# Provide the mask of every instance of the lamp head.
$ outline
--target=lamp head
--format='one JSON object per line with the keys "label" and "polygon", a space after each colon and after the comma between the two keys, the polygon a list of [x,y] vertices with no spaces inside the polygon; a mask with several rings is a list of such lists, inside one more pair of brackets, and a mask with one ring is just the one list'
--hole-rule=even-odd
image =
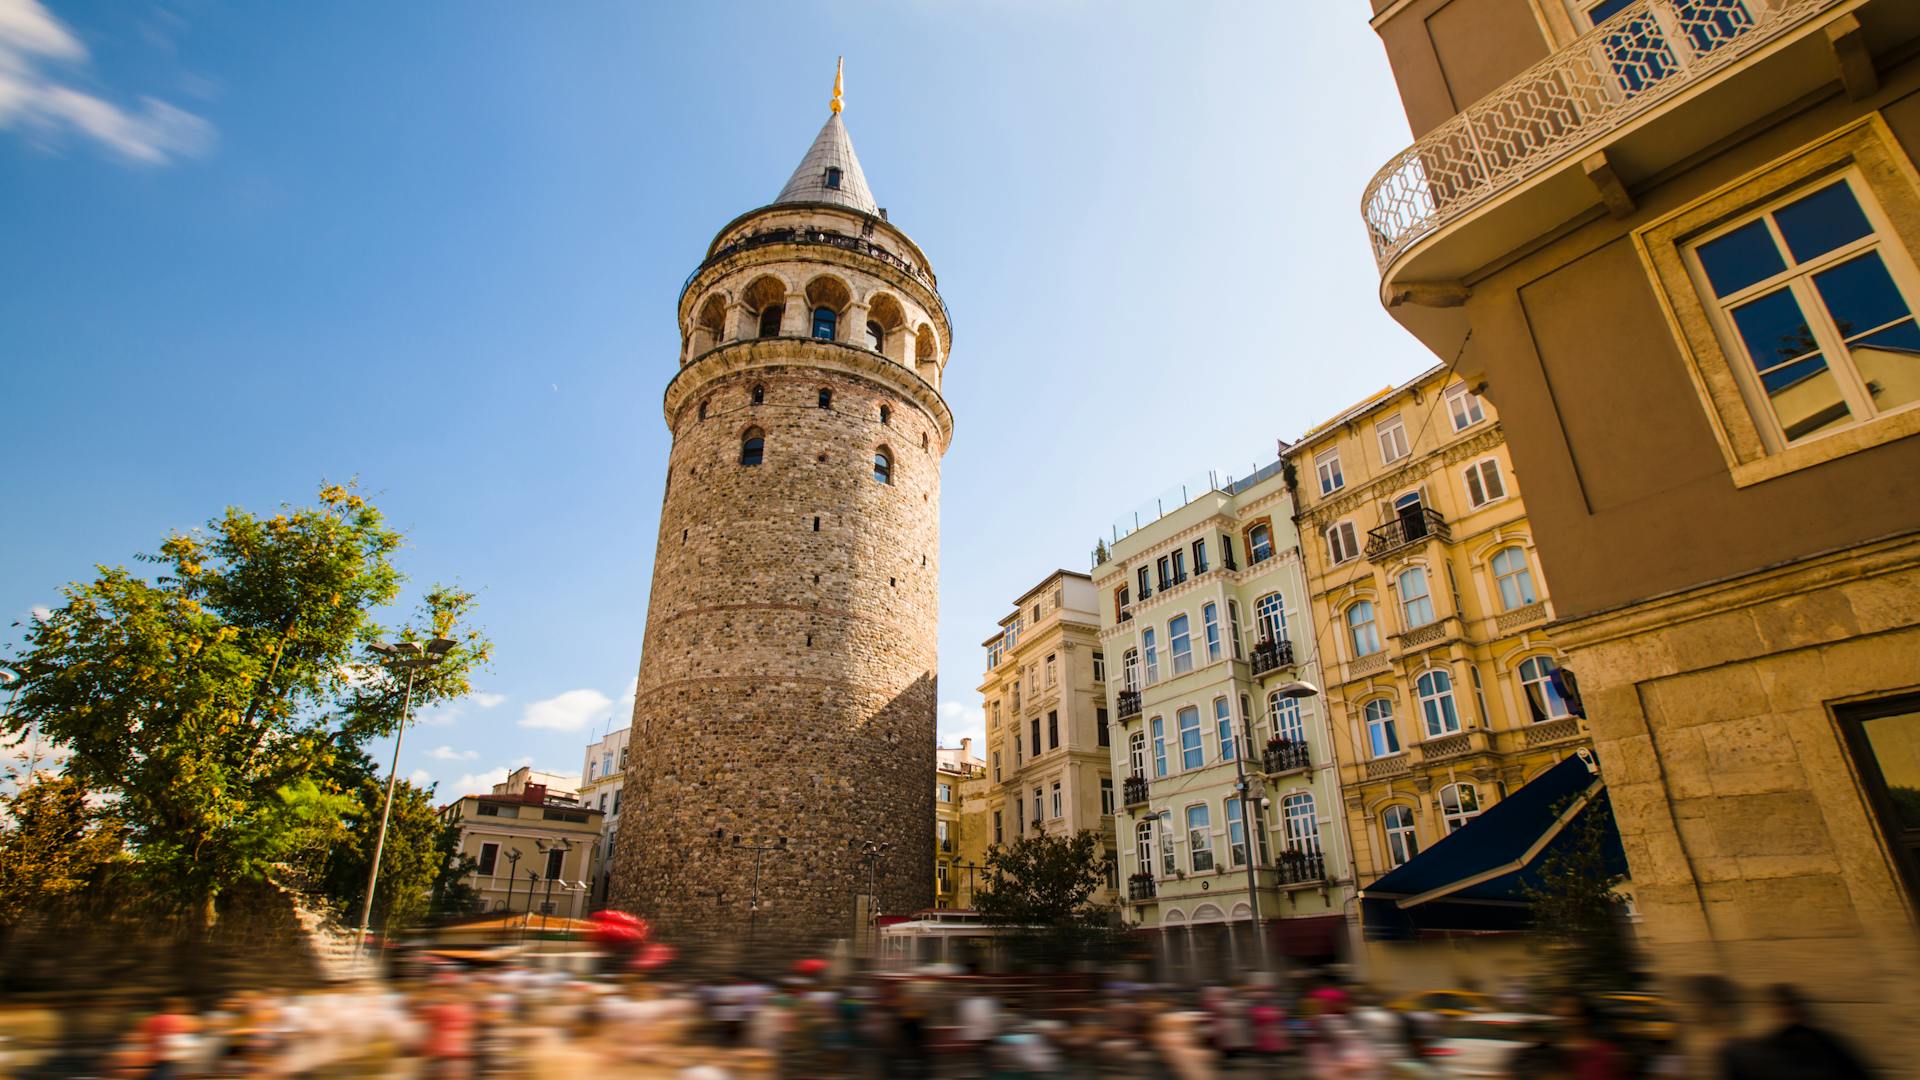
{"label": "lamp head", "polygon": [[1291,699],[1302,699],[1320,696],[1320,689],[1312,683],[1304,680],[1295,680],[1282,685],[1274,692],[1278,696]]}

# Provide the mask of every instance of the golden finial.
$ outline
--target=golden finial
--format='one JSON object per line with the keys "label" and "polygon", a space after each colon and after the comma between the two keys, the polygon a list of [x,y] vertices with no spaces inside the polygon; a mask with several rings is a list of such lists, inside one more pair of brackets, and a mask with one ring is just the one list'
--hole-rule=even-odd
{"label": "golden finial", "polygon": [[833,113],[838,114],[843,110],[843,79],[844,57],[837,59],[836,74],[830,108]]}

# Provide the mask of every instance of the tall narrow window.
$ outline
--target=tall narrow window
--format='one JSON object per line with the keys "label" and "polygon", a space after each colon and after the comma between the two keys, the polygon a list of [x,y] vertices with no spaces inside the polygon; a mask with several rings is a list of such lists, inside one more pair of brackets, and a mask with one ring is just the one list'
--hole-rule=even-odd
{"label": "tall narrow window", "polygon": [[1382,813],[1381,822],[1386,841],[1389,865],[1397,867],[1411,860],[1419,851],[1412,808],[1402,805],[1388,806]]}
{"label": "tall narrow window", "polygon": [[1173,674],[1177,676],[1191,671],[1193,666],[1188,616],[1183,613],[1172,618],[1169,622],[1169,644],[1172,661]]}
{"label": "tall narrow window", "polygon": [[1193,557],[1193,573],[1197,576],[1208,573],[1208,566],[1206,540],[1202,538],[1194,541],[1191,546]]}
{"label": "tall narrow window", "polygon": [[1129,775],[1143,777],[1147,775],[1146,768],[1146,738],[1143,732],[1134,732],[1128,738],[1128,759],[1130,771]]}
{"label": "tall narrow window", "polygon": [[1102,651],[1096,650],[1091,654],[1092,681],[1104,683],[1106,675],[1104,655]]}
{"label": "tall narrow window", "polygon": [[1111,746],[1111,733],[1108,709],[1102,707],[1096,707],[1096,742],[1098,746],[1107,747]]}
{"label": "tall narrow window", "polygon": [[1041,741],[1041,718],[1036,715],[1030,719],[1032,753],[1036,758],[1043,752]]}
{"label": "tall narrow window", "polygon": [[1344,487],[1344,478],[1342,473],[1338,449],[1334,447],[1315,456],[1316,471],[1321,494],[1326,495]]}
{"label": "tall narrow window", "polygon": [[1151,685],[1157,682],[1159,678],[1158,655],[1154,628],[1148,627],[1142,630],[1142,642],[1144,650],[1144,668],[1146,685]]}
{"label": "tall narrow window", "polygon": [[1174,583],[1171,570],[1171,559],[1167,556],[1160,556],[1156,561],[1158,586],[1163,591],[1171,587]]}
{"label": "tall narrow window", "polygon": [[766,307],[759,313],[758,328],[758,336],[764,338],[777,337],[780,333],[784,316],[784,305],[775,304]]}
{"label": "tall narrow window", "polygon": [[1378,635],[1373,606],[1370,601],[1361,600],[1348,607],[1345,618],[1348,625],[1352,657],[1357,658],[1370,655],[1381,651],[1381,643]]}
{"label": "tall narrow window", "polygon": [[1256,630],[1260,639],[1277,642],[1287,640],[1287,630],[1283,596],[1278,591],[1264,595],[1256,600]]}
{"label": "tall narrow window", "polygon": [[1234,660],[1244,659],[1244,652],[1241,631],[1239,608],[1236,600],[1228,599],[1229,633],[1232,644]]}
{"label": "tall narrow window", "polygon": [[1548,656],[1535,656],[1522,661],[1518,669],[1523,695],[1526,699],[1532,721],[1538,723],[1570,715],[1570,709],[1565,699],[1554,685],[1551,677],[1558,665]]}
{"label": "tall narrow window", "polygon": [[1282,817],[1285,847],[1291,851],[1306,853],[1317,853],[1321,850],[1317,818],[1313,796],[1306,792],[1297,792],[1282,799]]}
{"label": "tall narrow window", "polygon": [[1186,559],[1184,550],[1176,549],[1171,554],[1173,573],[1173,584],[1180,584],[1186,580]]}
{"label": "tall narrow window", "polygon": [[1143,565],[1136,571],[1137,579],[1137,599],[1144,600],[1152,595],[1152,591],[1149,568]]}
{"label": "tall narrow window", "polygon": [[1205,766],[1205,757],[1198,710],[1194,707],[1188,706],[1177,710],[1177,716],[1182,766],[1183,770],[1193,770]]}
{"label": "tall narrow window", "polygon": [[1386,698],[1378,698],[1367,703],[1363,709],[1371,758],[1380,758],[1399,753],[1401,749],[1397,734],[1391,701]]}
{"label": "tall narrow window", "polygon": [[765,389],[763,385],[757,384],[752,388],[750,399],[751,404],[757,406],[763,404],[765,399]]}
{"label": "tall narrow window", "polygon": [[878,353],[884,351],[884,344],[885,332],[878,322],[869,320],[866,324],[866,333],[870,348]]}
{"label": "tall narrow window", "polygon": [[1155,824],[1153,820],[1143,820],[1136,824],[1135,829],[1137,873],[1151,875],[1154,871],[1154,830]]}
{"label": "tall narrow window", "polygon": [[1459,731],[1460,726],[1453,694],[1450,675],[1444,669],[1432,669],[1421,674],[1416,681],[1417,694],[1425,724],[1426,737],[1433,738]]}
{"label": "tall narrow window", "polygon": [[1057,685],[1057,654],[1050,654],[1045,658],[1044,667],[1045,684],[1049,689]]}
{"label": "tall narrow window", "polygon": [[1524,550],[1518,547],[1507,547],[1496,553],[1490,562],[1503,610],[1512,610],[1535,602],[1537,598],[1529,565]]}
{"label": "tall narrow window", "polygon": [[1203,803],[1186,808],[1186,820],[1189,850],[1190,869],[1197,873],[1212,871],[1214,864],[1209,808]]}
{"label": "tall narrow window", "polygon": [[1048,746],[1050,750],[1058,748],[1060,743],[1059,734],[1059,722],[1057,710],[1050,710],[1048,714]]}
{"label": "tall narrow window", "polygon": [[1444,823],[1449,834],[1459,829],[1482,812],[1476,786],[1466,783],[1454,783],[1441,788],[1439,802]]}
{"label": "tall narrow window", "polygon": [[1237,867],[1245,866],[1247,855],[1245,808],[1240,798],[1230,795],[1225,801],[1225,806],[1230,867]]}
{"label": "tall narrow window", "polygon": [[1380,449],[1380,457],[1383,464],[1390,464],[1409,456],[1410,450],[1404,423],[1399,413],[1377,422],[1376,431]]}
{"label": "tall narrow window", "polygon": [[1209,664],[1219,661],[1222,657],[1221,632],[1219,621],[1218,604],[1209,602],[1203,605],[1203,627],[1206,645],[1206,659]]}
{"label": "tall narrow window", "polygon": [[500,847],[498,843],[488,842],[482,844],[476,871],[481,876],[492,876],[496,873],[497,863]]}
{"label": "tall narrow window", "polygon": [[1264,561],[1273,554],[1272,536],[1270,527],[1263,523],[1254,526],[1248,533],[1249,563],[1256,564]]}
{"label": "tall narrow window", "polygon": [[1222,761],[1230,761],[1235,758],[1237,742],[1234,733],[1234,724],[1229,698],[1219,697],[1214,700],[1217,739],[1220,747],[1220,757]]}
{"label": "tall narrow window", "polygon": [[875,451],[873,459],[873,475],[875,480],[882,484],[891,484],[892,478],[892,460],[890,455],[884,447]]}
{"label": "tall narrow window", "polygon": [[1127,691],[1136,691],[1141,688],[1139,655],[1138,650],[1133,648],[1128,648],[1123,654],[1123,667],[1122,688]]}
{"label": "tall narrow window", "polygon": [[891,409],[889,405],[883,404],[879,406],[879,418],[882,425],[889,425],[891,418]]}
{"label": "tall narrow window", "polygon": [[1286,696],[1276,690],[1267,698],[1274,737],[1283,741],[1301,743],[1305,741],[1304,724],[1298,699]]}
{"label": "tall narrow window", "polygon": [[1154,716],[1149,723],[1152,735],[1154,766],[1154,777],[1163,778],[1169,774],[1164,720],[1161,716]]}
{"label": "tall narrow window", "polygon": [[836,336],[838,314],[831,308],[820,306],[813,309],[812,324],[812,337],[816,339],[832,341]]}
{"label": "tall narrow window", "polygon": [[1413,629],[1434,622],[1435,616],[1425,569],[1420,567],[1412,567],[1403,572],[1396,581],[1401,603],[1404,629]]}
{"label": "tall narrow window", "polygon": [[1178,864],[1174,841],[1174,825],[1171,810],[1165,810],[1158,815],[1159,827],[1159,845],[1161,853],[1163,876],[1170,876],[1178,872]]}
{"label": "tall narrow window", "polygon": [[1062,782],[1055,781],[1050,785],[1051,807],[1051,818],[1058,819],[1064,817]]}
{"label": "tall narrow window", "polygon": [[744,466],[757,466],[762,463],[764,455],[764,434],[757,428],[750,428],[744,433],[741,446],[740,464]]}
{"label": "tall narrow window", "polygon": [[1033,812],[1032,817],[1033,823],[1036,827],[1040,825],[1044,816],[1043,788],[1036,786],[1032,791],[1032,806]]}
{"label": "tall narrow window", "polygon": [[1325,532],[1330,562],[1334,564],[1344,563],[1358,556],[1359,550],[1355,528],[1351,521],[1342,521],[1328,527]]}
{"label": "tall narrow window", "polygon": [[1467,491],[1471,505],[1477,508],[1491,503],[1505,497],[1504,485],[1496,458],[1488,458],[1468,466],[1464,474]]}

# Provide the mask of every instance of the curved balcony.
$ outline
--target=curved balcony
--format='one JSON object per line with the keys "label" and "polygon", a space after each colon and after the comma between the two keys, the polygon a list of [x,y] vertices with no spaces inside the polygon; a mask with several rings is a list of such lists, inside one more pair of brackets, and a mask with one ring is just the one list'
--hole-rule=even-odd
{"label": "curved balcony", "polygon": [[1128,808],[1144,805],[1149,801],[1150,793],[1149,780],[1143,775],[1135,774],[1127,777],[1123,784],[1123,795],[1124,805]]}
{"label": "curved balcony", "polygon": [[[1832,51],[1815,39],[1820,15],[1846,8],[1864,10],[1863,0],[1639,0],[1432,130],[1381,168],[1364,191],[1362,210],[1389,304],[1403,298],[1396,283],[1450,282],[1603,201],[1618,213],[1632,204],[1607,162],[1592,163],[1589,155],[1619,143],[1639,175],[1650,174],[1835,78]],[[1490,223],[1469,240],[1428,244],[1455,221],[1485,211]],[[1899,5],[1883,4],[1874,13],[1892,21]]]}
{"label": "curved balcony", "polygon": [[1141,691],[1134,689],[1124,689],[1117,692],[1115,704],[1116,719],[1123,721],[1140,715],[1142,710]]}
{"label": "curved balcony", "polygon": [[706,258],[687,275],[679,292],[682,299],[696,279],[707,270],[742,252],[773,245],[824,245],[867,256],[904,274],[926,288],[940,305],[942,319],[951,327],[952,319],[945,297],[939,292],[935,276],[917,263],[865,238],[820,228],[783,227],[752,234],[721,247]]}
{"label": "curved balcony", "polygon": [[1283,638],[1276,640],[1264,637],[1253,646],[1250,657],[1251,672],[1256,677],[1275,670],[1295,667],[1295,661],[1293,644],[1289,639]]}

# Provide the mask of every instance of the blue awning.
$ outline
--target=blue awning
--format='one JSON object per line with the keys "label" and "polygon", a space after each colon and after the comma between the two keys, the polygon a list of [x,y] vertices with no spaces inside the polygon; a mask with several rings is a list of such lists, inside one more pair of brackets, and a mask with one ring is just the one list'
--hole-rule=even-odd
{"label": "blue awning", "polygon": [[1569,844],[1592,815],[1599,815],[1603,830],[1603,854],[1610,874],[1625,875],[1629,869],[1593,752],[1583,749],[1545,772],[1405,864],[1362,890],[1362,920],[1367,940],[1405,940],[1427,932],[1493,932],[1525,929],[1529,917],[1526,889],[1538,885],[1539,862],[1560,844]]}

